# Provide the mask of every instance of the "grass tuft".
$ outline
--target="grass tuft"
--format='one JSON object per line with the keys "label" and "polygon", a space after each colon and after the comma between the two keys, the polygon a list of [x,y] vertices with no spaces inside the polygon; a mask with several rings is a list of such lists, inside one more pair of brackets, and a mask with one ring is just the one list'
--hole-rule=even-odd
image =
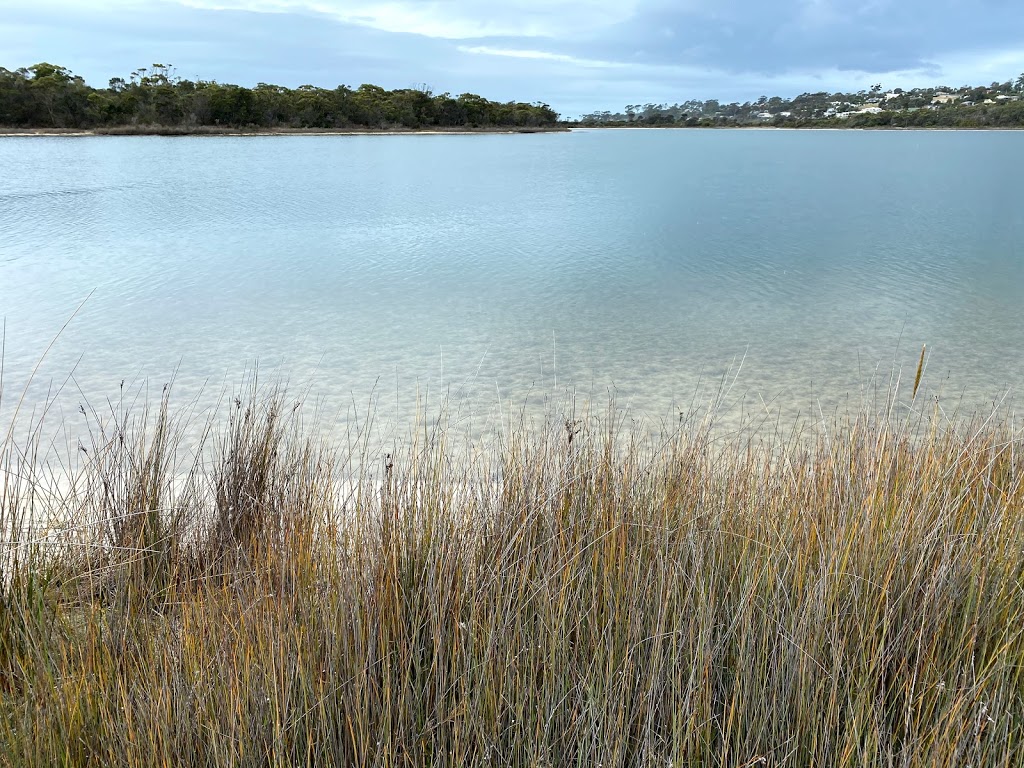
{"label": "grass tuft", "polygon": [[98,418],[78,471],[53,495],[39,492],[47,458],[29,444],[4,443],[0,517],[5,535],[0,588],[0,760],[4,765],[701,766],[1017,765],[1024,735],[1024,465],[1013,421],[955,422],[860,415],[809,439],[724,437],[709,426],[684,422],[670,437],[648,438],[615,416],[554,419],[539,429],[508,430],[492,447],[453,452],[443,425],[414,432],[405,444],[355,455],[334,452],[283,391],[249,390],[199,445],[182,445],[183,421],[171,412],[166,391],[153,412],[135,403]]}

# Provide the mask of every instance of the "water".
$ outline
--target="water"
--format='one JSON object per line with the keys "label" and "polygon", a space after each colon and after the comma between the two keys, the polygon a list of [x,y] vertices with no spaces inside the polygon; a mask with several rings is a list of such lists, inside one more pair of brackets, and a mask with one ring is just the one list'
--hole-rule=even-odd
{"label": "water", "polygon": [[582,131],[553,135],[208,138],[0,138],[0,313],[6,320],[3,411],[9,412],[50,340],[88,295],[41,367],[25,403],[38,406],[51,384],[66,383],[58,404],[65,414],[118,396],[122,381],[158,389],[176,373],[175,398],[215,399],[257,365],[266,377],[285,376],[336,414],[376,396],[383,411],[405,419],[424,394],[432,404],[445,392],[480,419],[572,389],[602,402],[611,392],[632,414],[662,420],[715,388],[729,371],[729,407],[788,417],[859,406],[876,368],[884,382],[894,366],[912,379],[921,343],[930,347],[926,389],[969,410],[988,408],[1024,380],[1024,132]]}

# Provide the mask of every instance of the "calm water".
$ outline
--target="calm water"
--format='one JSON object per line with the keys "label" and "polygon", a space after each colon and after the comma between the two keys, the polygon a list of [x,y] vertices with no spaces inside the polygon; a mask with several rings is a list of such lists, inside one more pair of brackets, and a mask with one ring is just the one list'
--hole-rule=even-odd
{"label": "calm water", "polygon": [[117,395],[122,380],[160,387],[177,370],[176,397],[214,397],[238,384],[257,361],[262,372],[308,388],[333,413],[376,393],[385,412],[408,414],[418,393],[451,391],[469,412],[482,414],[573,389],[603,401],[610,390],[634,412],[662,419],[689,403],[701,380],[713,384],[743,360],[729,403],[789,415],[858,405],[876,367],[887,376],[895,363],[911,379],[922,342],[930,347],[927,390],[978,409],[1024,384],[1024,133],[687,131],[583,132],[562,135],[496,136],[191,138],[0,138],[0,315],[6,318],[5,411],[9,409],[51,338],[91,292],[43,365],[28,400],[38,403],[48,386],[75,372],[60,401],[67,413]]}

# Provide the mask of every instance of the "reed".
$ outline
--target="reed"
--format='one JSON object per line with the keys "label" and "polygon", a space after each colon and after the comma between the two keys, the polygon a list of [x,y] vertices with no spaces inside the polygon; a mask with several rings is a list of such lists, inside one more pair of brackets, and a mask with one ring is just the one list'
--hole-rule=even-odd
{"label": "reed", "polygon": [[940,422],[939,411],[912,419],[864,414],[846,419],[818,438],[722,437],[708,423],[683,422],[670,437],[650,438],[611,416],[555,418],[543,426],[507,431],[488,448],[453,451],[442,426],[424,427],[385,451],[354,435],[346,443],[365,447],[353,455],[333,451],[282,392],[251,390],[211,425],[204,447],[186,446],[167,401],[133,419],[130,408],[97,429],[80,471],[59,496],[35,493],[46,462],[28,447],[4,444],[0,517],[6,530],[0,598],[0,762],[5,765],[696,766],[1002,766],[1018,764],[1024,738],[1024,475],[1020,437],[1011,420]]}

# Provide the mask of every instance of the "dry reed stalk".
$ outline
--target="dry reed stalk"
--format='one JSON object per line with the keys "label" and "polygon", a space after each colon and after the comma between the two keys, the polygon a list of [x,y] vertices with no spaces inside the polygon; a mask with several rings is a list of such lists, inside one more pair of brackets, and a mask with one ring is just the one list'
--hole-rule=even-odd
{"label": "dry reed stalk", "polygon": [[[666,443],[626,429],[624,421],[579,410],[538,430],[506,433],[486,458],[449,451],[442,422],[376,454],[359,435],[347,441],[365,448],[347,464],[310,434],[282,392],[251,390],[209,441],[213,454],[188,466],[189,482],[172,483],[178,431],[164,404],[151,418],[119,418],[90,451],[97,482],[78,484],[65,508],[102,512],[104,548],[85,559],[32,553],[13,564],[0,598],[0,761],[9,765],[565,765],[990,766],[1015,764],[1024,733],[1024,525],[1024,473],[1012,424],[991,420],[942,428],[860,415],[815,440],[719,440],[710,423],[682,426]],[[14,496],[4,495],[3,520],[20,513]]]}

